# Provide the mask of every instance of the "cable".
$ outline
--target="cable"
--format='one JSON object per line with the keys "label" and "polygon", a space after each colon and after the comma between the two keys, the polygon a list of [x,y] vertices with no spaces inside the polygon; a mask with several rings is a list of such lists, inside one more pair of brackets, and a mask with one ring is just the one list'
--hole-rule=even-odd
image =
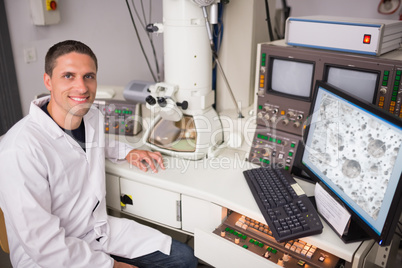
{"label": "cable", "polygon": [[129,12],[130,13],[130,17],[132,21],[133,26],[135,30],[136,35],[138,40],[143,54],[148,66],[150,72],[155,82],[157,81],[157,78],[156,78],[154,73],[149,62],[148,58],[146,54],[140,37],[138,32],[136,24],[134,20],[134,19],[130,6],[128,2],[128,0],[126,0],[126,4]]}
{"label": "cable", "polygon": [[[161,74],[160,75],[159,63],[157,57],[155,48],[152,37],[152,34],[151,34],[147,32],[147,36],[150,43],[154,58],[156,68],[157,76],[157,80],[159,83]],[[133,0],[131,2],[134,10],[136,14],[138,19],[140,22],[143,29],[146,29],[146,25],[150,24],[149,23],[146,18],[145,11],[144,7],[143,0],[141,0],[141,6],[143,19],[144,21],[141,20],[141,17],[135,5]],[[151,18],[152,4],[152,0],[150,0],[149,3],[149,21]]]}
{"label": "cable", "polygon": [[216,61],[219,70],[220,70],[225,82],[226,86],[227,86],[232,99],[236,108],[237,108],[238,116],[240,118],[244,118],[244,117],[234,95],[227,78],[223,69],[220,63],[216,49],[213,41],[213,37],[211,31],[210,24],[208,18],[208,14],[205,6],[203,6],[202,9],[205,20],[207,31],[208,37],[210,42],[210,46],[212,51],[213,56],[215,59],[215,63]]}
{"label": "cable", "polygon": [[270,16],[270,14],[268,0],[265,0],[266,19],[267,23],[268,31],[270,39],[270,41],[274,41],[273,31],[272,30],[272,26]]}

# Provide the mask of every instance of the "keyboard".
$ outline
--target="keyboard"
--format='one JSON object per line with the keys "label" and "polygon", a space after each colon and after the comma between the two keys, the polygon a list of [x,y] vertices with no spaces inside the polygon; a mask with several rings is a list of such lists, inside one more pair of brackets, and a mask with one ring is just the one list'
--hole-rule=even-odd
{"label": "keyboard", "polygon": [[242,171],[255,200],[275,239],[279,242],[283,242],[303,237],[321,233],[323,226],[316,210],[311,201],[301,189],[290,173],[282,168],[261,167]]}

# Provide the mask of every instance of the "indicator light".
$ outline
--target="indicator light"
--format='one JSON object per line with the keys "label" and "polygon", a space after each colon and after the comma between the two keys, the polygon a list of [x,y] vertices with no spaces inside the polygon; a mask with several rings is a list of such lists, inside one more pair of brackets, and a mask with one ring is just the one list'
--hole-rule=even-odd
{"label": "indicator light", "polygon": [[367,34],[365,34],[363,39],[363,43],[366,44],[370,44],[371,42],[371,35]]}

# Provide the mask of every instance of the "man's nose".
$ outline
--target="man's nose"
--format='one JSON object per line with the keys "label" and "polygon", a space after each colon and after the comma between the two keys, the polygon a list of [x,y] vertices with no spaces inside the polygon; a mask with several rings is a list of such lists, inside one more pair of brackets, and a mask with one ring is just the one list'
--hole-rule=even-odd
{"label": "man's nose", "polygon": [[87,87],[85,81],[86,80],[82,77],[80,77],[75,80],[76,83],[75,84],[76,89],[79,90],[80,93],[84,93],[87,92]]}

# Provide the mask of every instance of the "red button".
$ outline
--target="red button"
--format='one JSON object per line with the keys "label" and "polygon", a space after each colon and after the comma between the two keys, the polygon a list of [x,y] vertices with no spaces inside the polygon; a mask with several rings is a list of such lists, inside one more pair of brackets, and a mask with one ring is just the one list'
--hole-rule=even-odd
{"label": "red button", "polygon": [[56,1],[52,1],[51,0],[50,5],[51,10],[56,10],[57,6],[57,2]]}

